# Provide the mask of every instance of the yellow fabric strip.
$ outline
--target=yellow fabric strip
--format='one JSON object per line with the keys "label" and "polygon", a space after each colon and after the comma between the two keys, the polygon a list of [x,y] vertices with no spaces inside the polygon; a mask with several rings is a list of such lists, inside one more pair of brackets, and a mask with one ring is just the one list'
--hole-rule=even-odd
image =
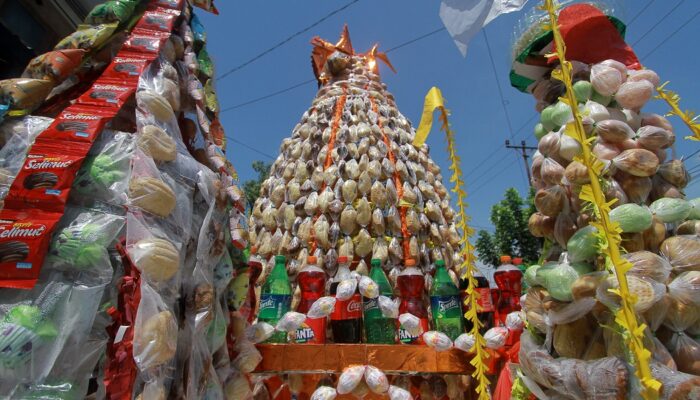
{"label": "yellow fabric strip", "polygon": [[670,106],[671,110],[666,116],[677,116],[686,124],[693,134],[693,136],[686,136],[686,139],[697,141],[700,141],[700,122],[698,122],[698,117],[694,112],[689,110],[683,111],[680,107],[680,96],[676,93],[665,88],[669,82],[666,82],[656,89],[659,94],[655,97],[658,99],[663,99]]}
{"label": "yellow fabric strip", "polygon": [[444,101],[440,89],[436,87],[432,87],[425,96],[423,111],[421,119],[413,141],[413,146],[420,147],[424,144],[431,130],[433,121],[433,113],[436,108],[444,109]]}
{"label": "yellow fabric strip", "polygon": [[552,77],[561,81],[566,86],[566,95],[559,100],[568,104],[573,114],[573,122],[566,126],[565,133],[578,141],[582,146],[582,156],[575,158],[587,167],[591,183],[582,187],[580,198],[593,206],[595,221],[590,224],[599,231],[599,253],[606,255],[606,263],[614,272],[619,283],[618,293],[621,298],[621,307],[616,312],[616,321],[624,330],[623,336],[627,345],[631,350],[636,375],[641,385],[640,396],[646,400],[657,400],[661,384],[653,378],[650,368],[651,353],[644,347],[643,338],[644,324],[639,324],[634,309],[635,300],[629,291],[626,273],[631,267],[630,263],[621,257],[620,244],[621,240],[619,224],[610,220],[609,215],[611,202],[606,202],[600,182],[603,165],[592,152],[590,147],[594,138],[587,138],[583,126],[572,84],[572,64],[565,59],[566,46],[559,30],[557,18],[557,8],[552,0],[544,0],[543,10],[549,14],[549,23],[544,28],[552,31],[556,47],[556,53],[548,56],[557,56],[560,62],[561,68],[552,72]]}

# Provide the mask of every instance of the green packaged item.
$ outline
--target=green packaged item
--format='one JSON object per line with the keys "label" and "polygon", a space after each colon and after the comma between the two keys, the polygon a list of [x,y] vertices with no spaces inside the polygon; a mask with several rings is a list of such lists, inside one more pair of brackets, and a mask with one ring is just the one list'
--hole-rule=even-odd
{"label": "green packaged item", "polygon": [[537,123],[535,126],[534,130],[534,134],[538,141],[539,140],[543,137],[543,136],[547,134],[548,132],[544,127],[542,123]]}
{"label": "green packaged item", "polygon": [[649,208],[630,203],[621,205],[612,210],[609,215],[611,220],[619,223],[623,232],[628,233],[636,233],[644,231],[650,227],[651,227],[653,217]]}
{"label": "green packaged item", "polygon": [[539,265],[530,265],[532,266],[528,267],[523,275],[526,284],[530,287],[532,287],[540,285],[541,286],[536,277],[537,271],[542,267]]}
{"label": "green packaged item", "polygon": [[592,226],[587,226],[577,230],[567,243],[567,248],[569,259],[573,262],[588,260],[594,258],[596,255],[598,250],[597,241],[597,229]]}
{"label": "green packaged item", "polygon": [[112,0],[95,6],[87,16],[85,20],[85,24],[96,25],[115,22],[124,23],[128,21],[130,17],[134,12],[136,7],[140,2],[137,0]]}
{"label": "green packaged item", "polygon": [[692,208],[689,214],[688,219],[700,219],[700,198],[694,198],[696,199],[689,200],[689,202]]}
{"label": "green packaged item", "polygon": [[63,39],[55,46],[54,50],[71,49],[82,49],[90,51],[98,49],[104,44],[105,44],[117,28],[118,23],[114,22],[115,23],[101,24],[96,26],[86,25],[79,25],[76,31]]}
{"label": "green packaged item", "polygon": [[206,47],[202,47],[197,55],[197,60],[199,64],[199,72],[208,78],[212,78],[214,75],[214,70],[213,63],[206,49]]}
{"label": "green packaged item", "polygon": [[578,102],[581,103],[585,103],[591,98],[593,89],[591,82],[581,80],[581,81],[576,82],[573,86],[574,93]]}
{"label": "green packaged item", "polygon": [[654,215],[661,221],[665,223],[673,223],[682,221],[688,218],[694,206],[689,202],[683,199],[675,198],[660,198],[652,203],[649,208]]}
{"label": "green packaged item", "polygon": [[[204,85],[205,101],[207,109],[216,115],[219,111],[219,107],[218,98],[215,91],[214,86],[214,79],[208,79]],[[200,62],[200,66],[202,65]]]}

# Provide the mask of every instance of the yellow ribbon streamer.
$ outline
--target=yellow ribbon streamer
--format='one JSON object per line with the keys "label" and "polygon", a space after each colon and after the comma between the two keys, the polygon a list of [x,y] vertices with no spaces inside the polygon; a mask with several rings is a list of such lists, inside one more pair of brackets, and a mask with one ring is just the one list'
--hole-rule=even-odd
{"label": "yellow ribbon streamer", "polygon": [[697,141],[700,141],[700,122],[698,122],[698,117],[694,112],[689,110],[683,111],[680,107],[680,96],[674,92],[665,88],[669,82],[667,81],[655,90],[657,90],[658,94],[655,98],[664,100],[670,106],[671,110],[666,116],[678,116],[688,127],[692,132],[694,136],[686,136],[686,139]]}
{"label": "yellow ribbon streamer", "polygon": [[439,108],[444,111],[444,101],[440,89],[436,87],[432,87],[425,96],[423,111],[421,119],[413,141],[413,146],[420,147],[424,144],[431,130],[433,121],[433,113],[435,109]]}
{"label": "yellow ribbon streamer", "polygon": [[615,313],[616,321],[624,330],[623,336],[627,345],[630,349],[635,367],[635,373],[641,384],[641,397],[646,400],[657,400],[661,384],[653,378],[649,365],[651,354],[644,346],[643,339],[644,324],[639,324],[634,309],[635,298],[630,294],[626,274],[631,267],[630,263],[622,258],[620,250],[621,230],[618,223],[611,221],[609,217],[610,207],[615,201],[606,202],[600,182],[603,165],[591,151],[592,142],[595,138],[587,138],[583,126],[572,84],[572,64],[565,59],[566,46],[559,30],[557,19],[557,8],[552,0],[544,0],[544,6],[539,7],[548,13],[550,22],[543,27],[552,32],[556,46],[556,54],[550,54],[549,57],[557,55],[562,68],[553,71],[552,77],[563,82],[566,88],[566,96],[559,99],[570,106],[573,116],[573,122],[566,125],[565,133],[582,144],[582,156],[575,158],[587,167],[591,183],[582,187],[580,198],[593,206],[595,221],[590,224],[599,231],[599,251],[606,256],[606,265],[615,272],[619,285],[618,293],[621,299],[621,308]]}
{"label": "yellow ribbon streamer", "polygon": [[431,130],[434,109],[439,108],[441,112],[439,117],[442,124],[441,128],[446,134],[448,153],[452,175],[450,179],[454,186],[451,190],[456,196],[458,208],[458,216],[455,222],[457,229],[462,231],[462,237],[460,241],[462,248],[460,253],[464,260],[460,268],[462,279],[468,279],[467,298],[464,303],[468,309],[465,315],[472,323],[471,335],[476,339],[471,352],[475,355],[470,362],[476,369],[472,375],[477,381],[476,391],[479,395],[479,400],[490,400],[489,388],[490,382],[486,376],[488,372],[486,360],[489,356],[486,350],[485,341],[479,330],[484,326],[478,318],[478,306],[479,293],[475,290],[477,283],[474,277],[474,248],[469,240],[475,232],[468,224],[470,220],[466,213],[467,206],[465,186],[460,165],[461,160],[456,151],[454,133],[450,128],[448,118],[449,112],[444,106],[444,102],[441,92],[437,87],[432,87],[426,96],[423,113],[413,145],[421,147]]}

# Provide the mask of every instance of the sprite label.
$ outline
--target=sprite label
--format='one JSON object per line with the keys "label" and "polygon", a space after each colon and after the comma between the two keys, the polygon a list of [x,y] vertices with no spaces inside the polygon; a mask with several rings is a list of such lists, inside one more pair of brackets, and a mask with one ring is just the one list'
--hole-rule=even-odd
{"label": "sprite label", "polygon": [[461,318],[461,311],[459,301],[460,301],[458,296],[431,296],[431,306],[434,319],[455,318]]}
{"label": "sprite label", "polygon": [[277,294],[271,294],[262,294],[259,306],[259,311],[258,318],[262,320],[273,320],[275,321],[281,319],[284,314],[290,310],[291,302],[291,295]]}

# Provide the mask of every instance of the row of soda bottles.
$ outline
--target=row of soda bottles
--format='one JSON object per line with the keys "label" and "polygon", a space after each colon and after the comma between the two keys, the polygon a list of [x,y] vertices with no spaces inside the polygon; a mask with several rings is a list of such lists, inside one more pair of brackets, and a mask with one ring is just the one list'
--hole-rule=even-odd
{"label": "row of soda bottles", "polygon": [[[471,321],[465,319],[463,306],[467,293],[468,280],[460,279],[458,289],[447,271],[443,260],[436,260],[433,281],[429,292],[430,312],[424,301],[425,278],[413,259],[406,260],[404,268],[396,280],[396,292],[392,287],[378,259],[372,259],[369,276],[378,286],[380,295],[392,298],[397,295],[399,299],[399,314],[409,313],[419,318],[423,331],[436,330],[444,333],[453,340],[472,327]],[[353,343],[392,344],[396,343],[423,344],[421,336],[413,336],[401,326],[398,320],[384,316],[378,304],[378,299],[363,298],[357,288],[354,295],[347,300],[337,300],[333,311],[329,317],[333,343]],[[478,317],[483,325],[482,333],[495,325],[502,326],[508,313],[520,310],[520,302],[522,271],[510,263],[510,257],[504,255],[494,277],[497,287],[492,291],[486,278],[477,270],[475,276],[477,284],[476,289],[480,293]],[[258,321],[274,325],[290,310],[292,301],[292,290],[287,273],[285,256],[279,254],[275,259],[275,266],[262,286],[258,310]],[[296,312],[306,314],[314,302],[326,294],[326,273],[316,265],[316,257],[310,256],[305,267],[298,273],[297,280],[301,294]],[[291,339],[297,343],[327,343],[327,318],[307,318]],[[338,257],[338,271],[330,282],[330,295],[334,296],[339,283],[351,277],[351,261],[346,257]],[[287,332],[276,332],[267,343],[286,343],[288,339]],[[258,260],[248,264],[256,271],[251,271],[251,278],[259,276],[262,264]],[[251,279],[249,298],[255,299],[254,286],[255,282]]]}

